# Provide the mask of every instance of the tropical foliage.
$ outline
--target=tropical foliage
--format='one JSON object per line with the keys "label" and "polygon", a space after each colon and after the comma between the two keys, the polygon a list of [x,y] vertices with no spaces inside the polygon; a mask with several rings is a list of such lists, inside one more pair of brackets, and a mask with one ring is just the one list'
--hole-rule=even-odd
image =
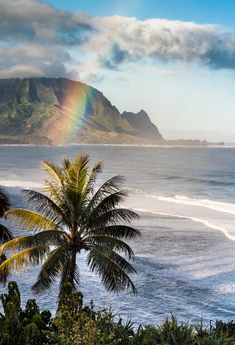
{"label": "tropical foliage", "polygon": [[16,282],[10,282],[8,286],[8,294],[1,295],[1,299],[3,306],[3,314],[0,314],[0,345],[235,345],[235,326],[234,322],[225,323],[221,321],[217,321],[214,325],[204,327],[202,323],[193,325],[186,323],[179,323],[173,316],[169,319],[159,326],[147,325],[137,327],[129,321],[124,321],[116,315],[112,314],[111,310],[96,310],[92,302],[89,306],[83,306],[83,295],[79,292],[75,292],[70,284],[65,285],[60,311],[55,318],[51,318],[50,311],[40,311],[40,310],[35,300],[28,300],[25,309],[21,307],[19,291]]}
{"label": "tropical foliage", "polygon": [[97,162],[90,171],[89,167],[89,155],[81,154],[73,161],[65,158],[60,166],[47,161],[42,164],[47,176],[44,188],[44,194],[37,191],[23,190],[24,198],[31,208],[30,210],[20,209],[11,209],[7,212],[7,216],[17,220],[22,229],[35,231],[31,234],[12,239],[1,246],[1,254],[9,251],[14,253],[0,265],[0,270],[8,275],[14,269],[18,269],[31,264],[42,264],[40,272],[33,288],[36,292],[41,292],[50,287],[59,276],[60,280],[60,294],[63,290],[63,286],[69,282],[74,289],[78,287],[80,277],[77,262],[77,255],[83,251],[87,251],[87,263],[91,270],[98,274],[107,290],[112,291],[118,291],[128,288],[136,293],[136,289],[129,275],[135,271],[129,260],[133,258],[134,253],[125,240],[133,239],[140,234],[138,230],[130,226],[131,220],[138,217],[137,213],[125,208],[120,208],[119,204],[125,200],[127,192],[119,187],[123,180],[120,176],[113,177],[104,182],[96,191],[95,187],[97,176],[102,170],[102,162]]}
{"label": "tropical foliage", "polygon": [[[0,186],[0,218],[6,218],[6,213],[10,208],[10,201],[9,197],[4,189]],[[13,235],[11,231],[11,230],[1,223],[0,224],[0,244],[2,244],[8,241],[13,239]],[[0,280],[5,284],[7,277],[7,272],[4,270],[0,272]],[[4,262],[6,260],[6,256],[3,252],[0,255],[0,263]]]}
{"label": "tropical foliage", "polygon": [[46,344],[47,340],[46,333],[45,331],[49,329],[49,323],[51,319],[51,313],[47,311],[40,312],[39,308],[34,299],[28,300],[24,311],[21,307],[21,299],[19,290],[17,284],[11,281],[8,285],[8,293],[0,295],[3,308],[3,314],[0,314],[0,345],[31,345],[29,344],[37,345]]}
{"label": "tropical foliage", "polygon": [[[10,208],[10,201],[9,197],[4,189],[0,186],[0,218],[6,218],[6,213]],[[2,224],[0,222],[0,243],[3,243],[13,238],[12,232],[6,227]]]}

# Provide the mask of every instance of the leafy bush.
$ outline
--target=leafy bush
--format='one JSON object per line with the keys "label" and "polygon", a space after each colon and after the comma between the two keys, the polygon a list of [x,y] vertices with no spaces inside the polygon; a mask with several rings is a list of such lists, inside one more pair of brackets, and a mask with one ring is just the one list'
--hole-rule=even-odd
{"label": "leafy bush", "polygon": [[235,322],[225,323],[221,321],[216,321],[215,326],[205,327],[201,324],[191,325],[187,323],[179,323],[175,317],[168,318],[164,323],[157,327],[152,325],[140,326],[136,329],[130,321],[125,322],[116,316],[108,309],[96,311],[92,302],[89,306],[83,306],[83,295],[79,292],[74,291],[71,285],[65,285],[60,301],[57,314],[55,318],[51,318],[51,313],[48,311],[41,312],[35,300],[31,299],[27,302],[24,311],[21,306],[20,292],[15,282],[10,282],[8,286],[8,293],[0,296],[2,302],[4,314],[0,314],[0,345],[235,345]]}
{"label": "leafy bush", "polygon": [[176,318],[172,315],[171,319],[167,319],[161,326],[156,327],[152,326],[148,326],[144,327],[140,326],[137,330],[132,344],[135,345],[235,345],[235,336],[231,337],[229,333],[228,329],[223,322],[219,320],[220,328],[217,325],[216,327],[204,328],[202,324],[198,325],[190,325],[187,323],[178,323]]}
{"label": "leafy bush", "polygon": [[22,310],[21,305],[20,293],[16,283],[14,282],[9,282],[8,287],[8,293],[0,296],[3,308],[4,314],[0,314],[0,345],[38,345],[42,344],[46,342],[45,332],[49,327],[49,323],[51,319],[51,313],[47,311],[40,312],[39,308],[35,300],[33,299],[28,300],[25,310]]}
{"label": "leafy bush", "polygon": [[129,322],[123,324],[121,319],[114,321],[114,316],[111,311],[107,310],[95,311],[93,303],[88,306],[83,307],[83,295],[79,292],[74,292],[71,285],[67,284],[64,289],[63,295],[60,300],[59,309],[57,315],[52,322],[51,329],[47,334],[50,340],[49,344],[78,345],[107,345],[130,344],[129,337],[134,337],[134,332],[132,328],[132,324]]}

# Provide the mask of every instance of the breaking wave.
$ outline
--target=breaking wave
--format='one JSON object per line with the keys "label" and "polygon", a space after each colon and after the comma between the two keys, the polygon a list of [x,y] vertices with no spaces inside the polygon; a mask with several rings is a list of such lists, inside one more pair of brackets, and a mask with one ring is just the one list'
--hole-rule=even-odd
{"label": "breaking wave", "polygon": [[160,195],[132,195],[127,205],[140,212],[150,213],[163,216],[189,219],[195,222],[201,223],[210,228],[223,232],[228,239],[235,241],[235,204],[207,199],[198,199],[180,195],[175,195],[171,197],[168,197]]}

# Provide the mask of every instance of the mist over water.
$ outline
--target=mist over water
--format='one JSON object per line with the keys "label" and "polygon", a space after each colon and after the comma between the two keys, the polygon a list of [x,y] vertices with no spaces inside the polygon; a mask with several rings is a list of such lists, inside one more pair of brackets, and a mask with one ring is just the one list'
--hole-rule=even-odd
{"label": "mist over water", "polygon": [[[80,256],[78,264],[81,268],[81,289],[84,293],[86,302],[93,298],[98,306],[112,306],[114,311],[137,322],[146,322],[157,323],[172,312],[181,320],[199,321],[202,316],[206,321],[218,318],[229,320],[234,318],[235,306],[235,148],[183,148],[92,146],[68,145],[70,146],[23,146],[0,146],[0,184],[7,186],[15,207],[21,205],[20,188],[40,189],[43,183],[44,174],[39,170],[41,160],[52,160],[58,164],[63,156],[73,158],[81,152],[89,152],[93,161],[103,160],[105,165],[104,173],[99,177],[98,184],[114,175],[122,174],[126,180],[125,186],[129,189],[130,196],[125,205],[138,211],[142,217],[134,225],[142,230],[142,239],[131,243],[136,254],[135,267],[138,273],[133,278],[138,289],[138,295],[134,296],[126,292],[116,295],[105,292],[96,276],[87,269],[85,255]],[[37,269],[33,268],[23,273],[19,273],[11,277],[18,281],[22,289],[24,301],[31,294],[29,286],[36,278]],[[52,288],[49,292],[38,297],[42,307],[56,309],[56,289]]]}

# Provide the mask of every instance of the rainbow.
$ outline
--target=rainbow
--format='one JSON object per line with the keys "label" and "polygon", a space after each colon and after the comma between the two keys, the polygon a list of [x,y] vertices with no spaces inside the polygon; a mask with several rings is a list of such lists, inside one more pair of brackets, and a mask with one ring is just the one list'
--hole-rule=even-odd
{"label": "rainbow", "polygon": [[93,110],[93,104],[97,96],[96,90],[93,88],[84,84],[79,83],[70,81],[64,88],[64,96],[59,109],[56,121],[54,124],[53,128],[50,128],[52,140],[56,143],[63,143],[70,142],[77,137],[79,130],[83,124],[87,122],[92,114]]}

